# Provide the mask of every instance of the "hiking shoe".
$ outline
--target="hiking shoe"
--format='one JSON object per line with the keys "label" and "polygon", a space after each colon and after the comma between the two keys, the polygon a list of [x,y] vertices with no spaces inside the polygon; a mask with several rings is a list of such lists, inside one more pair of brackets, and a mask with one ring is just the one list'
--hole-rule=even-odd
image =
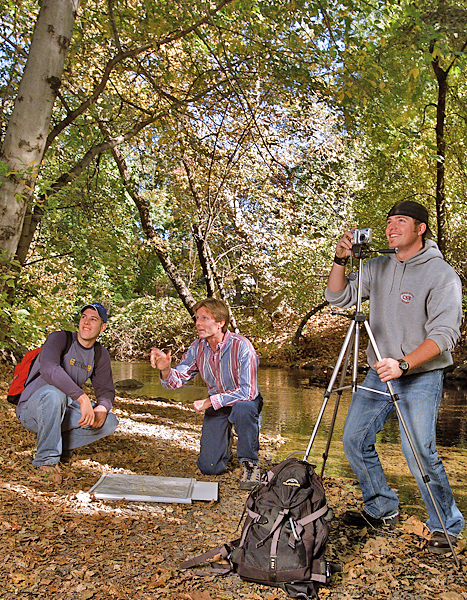
{"label": "hiking shoe", "polygon": [[388,527],[392,530],[399,520],[398,513],[389,517],[379,518],[374,518],[364,511],[346,511],[343,515],[343,522],[348,525],[362,528],[370,526],[372,528]]}
{"label": "hiking shoe", "polygon": [[[437,554],[445,554],[451,552],[451,549],[445,535],[443,531],[435,531],[431,533],[431,538],[428,542],[426,548],[431,552]],[[457,537],[453,535],[448,534],[450,541],[454,549],[457,542]]]}
{"label": "hiking shoe", "polygon": [[74,458],[76,457],[76,453],[74,451],[70,450],[68,451],[64,451],[61,456],[59,461],[63,464],[67,464],[73,462]]}
{"label": "hiking shoe", "polygon": [[58,464],[51,465],[42,465],[36,468],[45,476],[55,483],[61,483],[62,479],[61,470]]}
{"label": "hiking shoe", "polygon": [[239,488],[245,490],[251,490],[260,484],[260,470],[259,466],[244,460],[243,464],[244,472],[242,478],[239,483]]}

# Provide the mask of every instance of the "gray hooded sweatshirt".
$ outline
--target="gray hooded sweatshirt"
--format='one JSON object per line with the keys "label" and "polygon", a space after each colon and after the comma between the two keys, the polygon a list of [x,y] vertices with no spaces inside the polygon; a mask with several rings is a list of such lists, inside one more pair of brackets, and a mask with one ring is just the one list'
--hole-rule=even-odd
{"label": "gray hooded sweatshirt", "polygon": [[[412,373],[425,372],[449,366],[452,362],[451,352],[460,337],[460,324],[462,316],[462,288],[460,280],[456,273],[444,260],[436,244],[431,240],[426,240],[423,249],[404,262],[400,262],[394,254],[382,256],[369,260],[363,267],[362,278],[362,301],[370,299],[369,323],[382,357],[400,359],[413,351],[425,340],[430,339],[436,343],[440,349],[440,354],[429,362],[409,372]],[[352,281],[347,278],[347,286],[339,292],[332,292],[327,288],[325,292],[326,299],[333,305],[343,308],[353,307],[357,300],[357,281]],[[368,364],[373,367],[377,359],[370,343],[367,348]]]}

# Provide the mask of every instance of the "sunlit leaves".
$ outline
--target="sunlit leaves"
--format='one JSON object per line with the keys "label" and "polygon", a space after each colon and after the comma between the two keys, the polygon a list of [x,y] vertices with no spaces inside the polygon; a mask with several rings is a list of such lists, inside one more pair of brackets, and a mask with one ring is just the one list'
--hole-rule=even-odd
{"label": "sunlit leaves", "polygon": [[[463,155],[458,150],[458,140],[465,138],[464,119],[457,118],[461,114],[465,115],[464,101],[466,82],[463,75],[466,58],[462,50],[466,37],[467,10],[464,3],[445,3],[435,6],[429,3],[416,4],[403,2],[385,4],[386,16],[378,36],[373,36],[369,18],[361,21],[362,32],[368,32],[359,46],[348,46],[345,66],[349,75],[343,74],[339,99],[346,107],[348,131],[356,135],[362,189],[355,194],[357,213],[375,223],[382,221],[387,210],[396,200],[411,198],[428,205],[433,224],[435,220],[436,170],[438,164],[445,164],[446,204],[448,223],[455,216],[453,200],[458,197],[465,178],[463,160],[454,162],[451,157]],[[435,69],[441,77],[448,75],[448,91],[443,136],[446,152],[444,158],[438,146],[440,140],[436,137],[438,86]],[[377,15],[382,6],[373,6],[373,14]],[[374,85],[378,80],[375,73],[379,73],[379,86]]]}
{"label": "sunlit leaves", "polygon": [[[347,218],[351,198],[357,197],[357,211],[371,218],[380,216],[379,204],[385,205],[413,186],[425,194],[432,184],[426,165],[436,153],[431,149],[433,116],[429,104],[433,86],[426,74],[433,60],[446,61],[450,55],[446,36],[436,36],[436,25],[411,4],[330,2],[235,0],[206,19],[206,11],[214,10],[215,3],[83,0],[52,122],[55,127],[68,118],[69,122],[53,139],[40,175],[36,203],[46,211],[34,249],[34,257],[54,264],[53,270],[41,269],[53,294],[112,294],[120,299],[134,293],[151,292],[151,281],[162,274],[143,237],[138,215],[121,186],[118,173],[105,152],[97,154],[80,170],[83,159],[103,142],[103,123],[111,140],[117,140],[136,182],[149,205],[155,231],[191,287],[201,294],[204,290],[191,225],[198,226],[212,249],[215,263],[230,291],[240,287],[236,278],[251,282],[258,295],[266,295],[276,286],[288,291],[290,304],[297,308],[310,300],[306,290],[314,272],[319,282],[313,288],[319,296],[329,246]],[[72,171],[72,181],[56,194],[53,184]],[[145,128],[133,134],[133,127],[146,120]],[[39,283],[40,276],[31,278],[31,289]],[[345,146],[344,134],[356,134]],[[24,41],[30,33],[21,22]]]}

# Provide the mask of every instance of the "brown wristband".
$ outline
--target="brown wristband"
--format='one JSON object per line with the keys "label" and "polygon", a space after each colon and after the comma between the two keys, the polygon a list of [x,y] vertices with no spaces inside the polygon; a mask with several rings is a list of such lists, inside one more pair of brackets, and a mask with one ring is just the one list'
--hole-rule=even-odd
{"label": "brown wristband", "polygon": [[346,265],[348,261],[348,257],[342,258],[341,258],[336,255],[335,255],[334,259],[334,263],[335,263],[341,266],[345,266]]}

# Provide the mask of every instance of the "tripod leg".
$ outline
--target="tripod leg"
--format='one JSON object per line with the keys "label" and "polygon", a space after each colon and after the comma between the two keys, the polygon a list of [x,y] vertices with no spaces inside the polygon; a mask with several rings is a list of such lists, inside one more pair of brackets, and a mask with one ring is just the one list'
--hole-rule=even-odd
{"label": "tripod leg", "polygon": [[347,373],[350,356],[353,342],[355,335],[352,335],[349,341],[341,373],[341,376],[332,418],[327,439],[325,450],[323,454],[323,461],[320,474],[323,478],[326,463],[328,458],[329,450],[337,416],[340,402]]}
{"label": "tripod leg", "polygon": [[335,366],[329,383],[324,395],[324,399],[316,422],[303,458],[303,461],[307,461],[326,407],[328,401],[331,394],[342,363],[349,347],[354,337],[355,325],[356,325],[354,320],[350,324]]}
{"label": "tripod leg", "polygon": [[[430,478],[427,474],[421,461],[401,410],[398,404],[399,397],[394,391],[391,380],[387,384],[388,390],[395,407],[397,415],[404,431],[408,441],[416,462],[421,474],[429,495],[434,507],[438,518],[442,526],[448,544],[453,555],[454,561],[458,568],[460,565],[458,559],[449,535],[446,528],[445,523],[440,510],[430,486]],[[382,360],[382,358],[369,324],[365,321],[365,326],[378,361]]]}

